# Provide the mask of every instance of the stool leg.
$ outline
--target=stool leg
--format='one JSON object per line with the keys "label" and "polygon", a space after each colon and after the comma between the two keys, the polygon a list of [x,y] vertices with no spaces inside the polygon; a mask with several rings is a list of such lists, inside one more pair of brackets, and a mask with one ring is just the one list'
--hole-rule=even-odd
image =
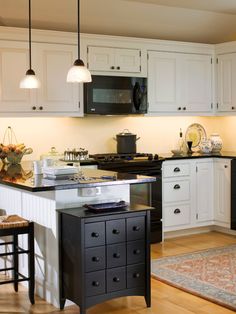
{"label": "stool leg", "polygon": [[13,263],[14,267],[13,274],[14,284],[14,288],[15,292],[18,292],[18,270],[19,266],[18,261],[18,235],[16,234],[14,235],[13,236]]}
{"label": "stool leg", "polygon": [[28,250],[29,248],[28,262],[29,280],[29,297],[31,304],[34,304],[35,302],[34,296],[35,282],[35,270],[34,251],[34,228],[33,223],[30,223],[29,229],[30,228],[28,236]]}

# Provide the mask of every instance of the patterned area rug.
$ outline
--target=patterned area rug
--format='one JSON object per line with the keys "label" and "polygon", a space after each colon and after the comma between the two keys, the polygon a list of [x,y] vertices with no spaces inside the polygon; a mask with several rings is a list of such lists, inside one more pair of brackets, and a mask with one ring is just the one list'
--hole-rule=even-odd
{"label": "patterned area rug", "polygon": [[173,286],[221,305],[236,311],[236,245],[229,245],[231,246],[217,248],[176,256],[160,258],[161,259],[152,260],[152,276],[157,279]]}

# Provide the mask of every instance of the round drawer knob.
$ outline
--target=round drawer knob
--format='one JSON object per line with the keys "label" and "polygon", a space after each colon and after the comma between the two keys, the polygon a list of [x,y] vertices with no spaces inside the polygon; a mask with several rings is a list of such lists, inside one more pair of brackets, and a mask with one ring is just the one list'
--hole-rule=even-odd
{"label": "round drawer knob", "polygon": [[36,106],[34,106],[33,105],[32,110],[36,110]]}
{"label": "round drawer knob", "polygon": [[111,66],[112,71],[114,69],[116,68],[113,66]]}
{"label": "round drawer knob", "polygon": [[119,253],[115,253],[114,252],[113,257],[118,259],[119,257],[120,259],[120,254]]}
{"label": "round drawer knob", "polygon": [[112,233],[116,235],[120,234],[120,230],[116,229],[113,229]]}
{"label": "round drawer knob", "polygon": [[133,231],[139,231],[140,229],[140,227],[138,226],[134,226],[133,229]]}
{"label": "round drawer knob", "polygon": [[120,66],[117,66],[117,70],[120,70]]}
{"label": "round drawer knob", "polygon": [[181,107],[178,107],[178,110],[181,110]]}
{"label": "round drawer knob", "polygon": [[224,165],[224,168],[228,168],[228,166],[226,165]]}
{"label": "round drawer knob", "polygon": [[97,281],[93,281],[92,284],[92,286],[98,287],[99,286],[99,282]]}
{"label": "round drawer knob", "polygon": [[134,273],[133,276],[133,278],[140,278],[140,274],[138,273]]}
{"label": "round drawer knob", "polygon": [[92,232],[91,236],[95,238],[98,238],[99,237],[99,233],[95,232]]}
{"label": "round drawer knob", "polygon": [[186,107],[183,107],[183,110],[186,110]]}
{"label": "round drawer knob", "polygon": [[234,110],[236,108],[232,106],[231,109]]}
{"label": "round drawer knob", "polygon": [[119,277],[115,277],[114,276],[113,281],[117,283],[121,281],[120,280]]}
{"label": "round drawer knob", "polygon": [[140,249],[137,249],[133,251],[134,255],[139,255],[141,253]]}
{"label": "round drawer knob", "polygon": [[40,106],[39,109],[40,110],[42,111],[43,110],[43,106]]}
{"label": "round drawer knob", "polygon": [[100,258],[96,256],[94,256],[93,258],[92,256],[92,261],[95,262],[99,262],[100,260]]}

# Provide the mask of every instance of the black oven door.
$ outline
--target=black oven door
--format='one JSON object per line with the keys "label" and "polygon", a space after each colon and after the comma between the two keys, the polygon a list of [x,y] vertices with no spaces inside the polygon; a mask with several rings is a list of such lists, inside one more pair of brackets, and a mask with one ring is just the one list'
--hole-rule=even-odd
{"label": "black oven door", "polygon": [[84,84],[84,99],[85,113],[88,114],[114,115],[125,114],[142,114],[147,113],[147,78],[118,77],[114,76],[97,76],[93,75],[92,78],[92,82],[88,84]]}

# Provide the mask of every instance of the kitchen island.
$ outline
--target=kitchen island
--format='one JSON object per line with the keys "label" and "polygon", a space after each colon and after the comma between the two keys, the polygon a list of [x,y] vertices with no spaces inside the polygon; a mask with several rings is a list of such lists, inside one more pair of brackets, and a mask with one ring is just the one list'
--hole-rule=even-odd
{"label": "kitchen island", "polygon": [[[130,184],[145,183],[156,181],[152,177],[106,171],[86,169],[78,175],[72,175],[63,180],[52,180],[46,179],[41,175],[33,175],[30,162],[20,165],[15,165],[2,167],[0,174],[0,202],[1,214],[17,214],[25,218],[35,222],[35,266],[36,294],[45,299],[52,304],[59,308],[59,258],[58,209],[66,210],[72,208],[81,207],[85,204],[115,202],[122,200],[129,204],[130,198]],[[21,272],[27,274],[27,264],[25,260],[20,259]],[[19,240],[21,247],[26,247],[26,242],[24,236]]]}

